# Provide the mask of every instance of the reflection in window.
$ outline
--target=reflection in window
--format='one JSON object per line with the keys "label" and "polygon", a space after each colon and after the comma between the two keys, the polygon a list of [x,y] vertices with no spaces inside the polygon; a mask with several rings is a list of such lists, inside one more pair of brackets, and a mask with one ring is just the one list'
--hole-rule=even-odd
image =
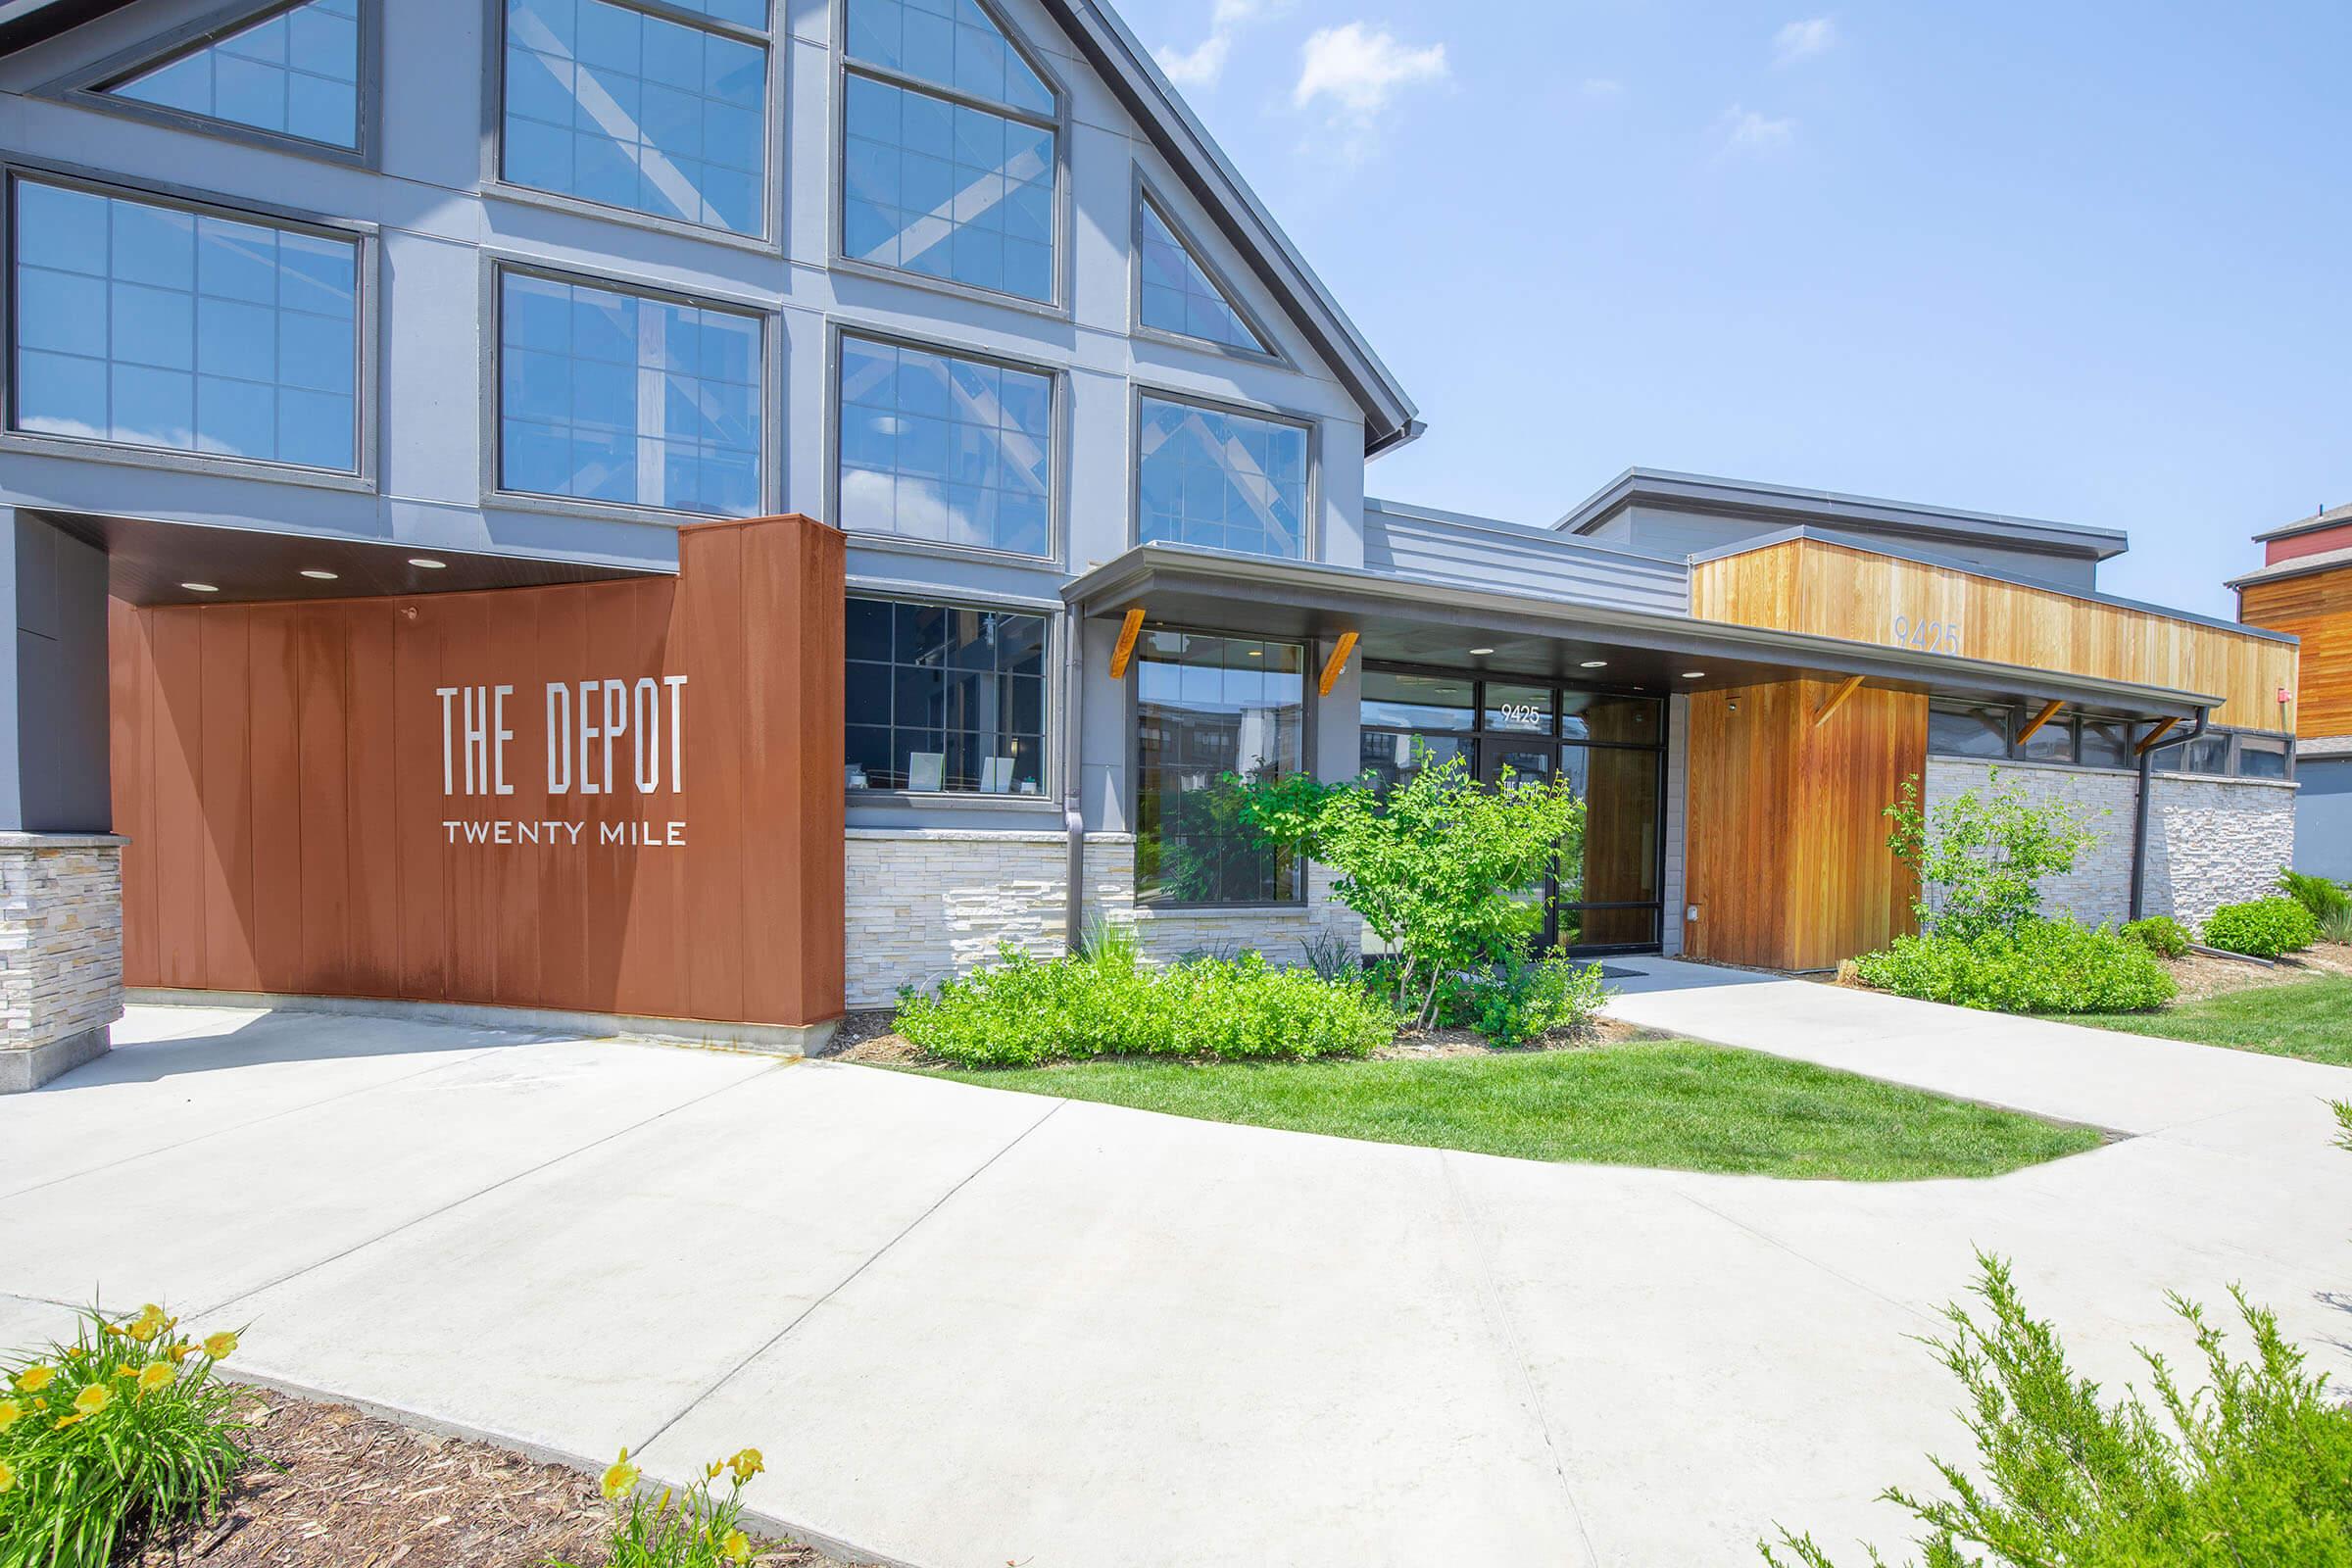
{"label": "reflection in window", "polygon": [[2003,759],[2009,756],[2008,710],[2000,708],[1930,705],[1928,748],[1930,754]]}
{"label": "reflection in window", "polygon": [[1456,757],[1468,757],[1471,743],[1468,739],[1441,734],[1436,735],[1367,729],[1361,733],[1359,745],[1360,775],[1368,776],[1378,788],[1385,789],[1410,780],[1425,767],[1440,765]]}
{"label": "reflection in window", "polygon": [[2230,736],[2226,733],[2202,735],[2180,746],[2161,749],[2156,754],[2158,771],[2216,775],[2229,773]]}
{"label": "reflection in window", "polygon": [[21,180],[16,187],[15,429],[345,470],[355,469],[357,243],[130,199]]}
{"label": "reflection in window", "polygon": [[1164,332],[1195,337],[1247,352],[1268,356],[1270,350],[1150,198],[1139,193],[1140,316],[1143,325]]}
{"label": "reflection in window", "polygon": [[1303,557],[1305,544],[1307,431],[1301,426],[1147,395],[1142,398],[1139,462],[1141,538],[1292,559]]}
{"label": "reflection in window", "polygon": [[1551,687],[1489,681],[1484,688],[1483,727],[1498,731],[1551,734],[1554,726],[1554,693]]}
{"label": "reflection in window", "polygon": [[500,485],[503,489],[701,513],[749,516],[760,507],[760,327],[757,318],[737,313],[678,304],[582,284],[510,273],[501,285]]}
{"label": "reflection in window", "polygon": [[[607,0],[508,0],[503,172],[507,180],[598,203],[750,235],[762,228],[767,51],[748,40]],[[744,5],[714,1],[690,9],[727,19]]]}
{"label": "reflection in window", "polygon": [[1052,386],[1047,374],[917,349],[844,336],[841,343],[839,514],[843,527],[1043,556],[1049,549]]}
{"label": "reflection in window", "polygon": [[1472,682],[1465,678],[1368,668],[1362,674],[1360,692],[1360,723],[1370,725],[1466,731],[1474,728],[1475,712]]}
{"label": "reflection in window", "polygon": [[2072,763],[2076,759],[2074,721],[2065,715],[2053,717],[2021,742],[2016,752],[2020,759],[2030,760]]}
{"label": "reflection in window", "polygon": [[1054,300],[1057,103],[1051,89],[988,14],[970,0],[850,0],[848,59],[947,89],[941,95],[855,69],[846,74],[842,248],[851,259],[1042,302]]}
{"label": "reflection in window", "polygon": [[2079,760],[2083,765],[2114,768],[2130,768],[2135,764],[2133,727],[2124,721],[2083,718],[2080,724]]}
{"label": "reflection in window", "polygon": [[359,0],[307,0],[105,88],[113,96],[343,148],[358,146]]}
{"label": "reflection in window", "polygon": [[1228,773],[1253,779],[1283,776],[1302,767],[1304,648],[1298,644],[1233,639],[1169,631],[1147,631],[1137,650],[1139,769],[1136,889],[1139,900],[1183,904],[1230,905],[1296,901],[1304,882],[1295,857],[1266,843],[1240,821],[1236,793],[1222,782]]}
{"label": "reflection in window", "polygon": [[2288,743],[2284,737],[2242,734],[2238,737],[2238,757],[2237,771],[2239,776],[2282,780],[2288,776]]}
{"label": "reflection in window", "polygon": [[847,603],[846,759],[848,788],[1029,795],[1044,793],[1045,620],[1035,615],[852,597]]}

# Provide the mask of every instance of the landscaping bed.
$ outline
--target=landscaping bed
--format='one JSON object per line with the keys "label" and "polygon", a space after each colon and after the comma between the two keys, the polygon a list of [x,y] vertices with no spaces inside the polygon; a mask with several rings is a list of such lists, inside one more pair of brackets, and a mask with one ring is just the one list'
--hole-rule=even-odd
{"label": "landscaping bed", "polygon": [[[552,1556],[589,1568],[605,1563],[612,1512],[594,1477],[487,1444],[433,1436],[342,1406],[250,1389],[239,1393],[238,1415],[257,1424],[246,1436],[258,1458],[242,1472],[217,1515],[150,1544],[129,1562],[139,1568],[539,1568]],[[807,1546],[767,1544],[749,1559],[762,1568],[843,1568]]]}

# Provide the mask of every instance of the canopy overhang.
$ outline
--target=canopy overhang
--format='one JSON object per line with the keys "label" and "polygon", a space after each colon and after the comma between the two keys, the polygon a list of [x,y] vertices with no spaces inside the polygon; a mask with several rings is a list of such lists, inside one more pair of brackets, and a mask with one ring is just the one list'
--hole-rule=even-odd
{"label": "canopy overhang", "polygon": [[1359,659],[1482,669],[1544,678],[1581,679],[1664,692],[1723,689],[1789,679],[1861,677],[1879,687],[2006,703],[2050,703],[2136,719],[2189,719],[2219,704],[2220,696],[1851,641],[1323,564],[1254,558],[1158,542],[1140,545],[1064,585],[1063,599],[1086,619],[1115,619],[1140,607],[1151,624],[1256,637],[1327,640],[1353,631]]}

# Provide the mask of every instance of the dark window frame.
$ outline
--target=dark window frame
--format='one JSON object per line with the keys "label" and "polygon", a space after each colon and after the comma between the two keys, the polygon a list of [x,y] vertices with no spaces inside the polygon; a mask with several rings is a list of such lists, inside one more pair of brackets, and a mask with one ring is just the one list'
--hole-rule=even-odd
{"label": "dark window frame", "polygon": [[[907,804],[1003,807],[1008,805],[1042,808],[1057,805],[1061,740],[1055,718],[1066,696],[1060,691],[1057,660],[1063,618],[1038,605],[996,603],[968,596],[927,594],[910,589],[860,586],[853,580],[845,594],[845,602],[857,600],[892,605],[1035,619],[1041,626],[1041,698],[1038,789],[1034,794],[944,788],[936,791],[918,791],[903,786],[849,787],[845,770],[842,785],[848,805]],[[851,662],[845,648],[843,678],[846,687]],[[845,734],[855,719],[845,712]],[[895,653],[887,667],[898,670]]]}

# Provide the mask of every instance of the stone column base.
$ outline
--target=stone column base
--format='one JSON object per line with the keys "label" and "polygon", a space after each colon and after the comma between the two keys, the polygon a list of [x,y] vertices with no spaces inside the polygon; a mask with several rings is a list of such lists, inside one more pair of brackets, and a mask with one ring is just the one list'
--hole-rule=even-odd
{"label": "stone column base", "polygon": [[122,1014],[121,848],[126,841],[116,836],[0,832],[0,1094],[29,1091],[109,1049],[108,1027]]}

